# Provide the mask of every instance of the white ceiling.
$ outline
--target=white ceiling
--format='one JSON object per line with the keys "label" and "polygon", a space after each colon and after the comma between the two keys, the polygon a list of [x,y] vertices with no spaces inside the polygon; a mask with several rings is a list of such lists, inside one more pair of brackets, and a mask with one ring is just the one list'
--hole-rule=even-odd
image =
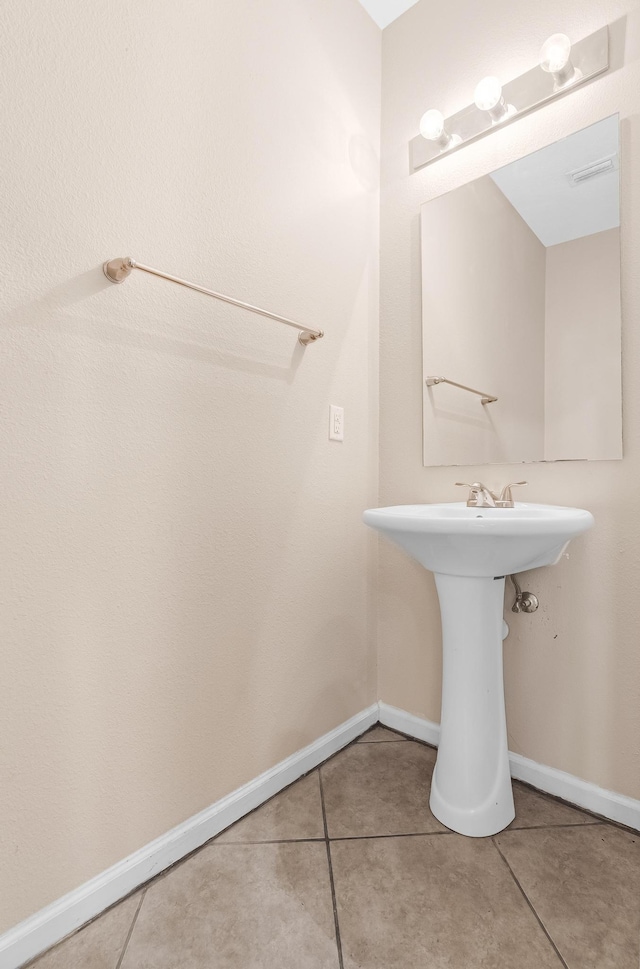
{"label": "white ceiling", "polygon": [[[507,166],[493,173],[491,177],[545,247],[551,246],[619,226],[618,115],[614,115]],[[590,165],[600,160],[615,155],[615,170],[594,177],[574,187],[570,182],[567,173]]]}
{"label": "white ceiling", "polygon": [[407,10],[419,1],[417,0],[360,0],[360,2],[380,28],[384,28],[400,16]]}

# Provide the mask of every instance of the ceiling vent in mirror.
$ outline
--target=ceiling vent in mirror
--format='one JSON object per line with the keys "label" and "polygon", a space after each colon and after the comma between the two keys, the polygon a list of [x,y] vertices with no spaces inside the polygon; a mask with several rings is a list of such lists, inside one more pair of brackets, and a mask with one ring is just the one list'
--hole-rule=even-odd
{"label": "ceiling vent in mirror", "polygon": [[618,169],[618,161],[617,154],[615,154],[591,163],[587,166],[582,167],[566,173],[566,176],[571,186],[576,187],[587,181],[599,176],[613,172]]}

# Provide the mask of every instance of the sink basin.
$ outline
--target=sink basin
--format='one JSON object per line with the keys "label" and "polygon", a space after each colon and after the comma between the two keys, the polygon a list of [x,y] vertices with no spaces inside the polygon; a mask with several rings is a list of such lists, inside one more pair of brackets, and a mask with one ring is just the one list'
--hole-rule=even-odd
{"label": "sink basin", "polygon": [[557,563],[570,540],[593,526],[593,517],[587,510],[542,504],[516,503],[514,508],[476,508],[457,502],[397,506],[364,511],[364,521],[401,547],[434,574],[441,610],[443,661],[440,742],[431,786],[430,807],[435,816],[454,831],[473,837],[490,836],[505,828],[515,816],[509,766],[503,680],[502,639],[505,575]]}
{"label": "sink basin", "polygon": [[557,563],[569,540],[593,526],[593,516],[587,511],[575,508],[541,504],[516,503],[514,508],[470,508],[463,502],[407,505],[367,510],[363,516],[365,523],[381,531],[429,570],[448,575],[487,577],[510,574]]}

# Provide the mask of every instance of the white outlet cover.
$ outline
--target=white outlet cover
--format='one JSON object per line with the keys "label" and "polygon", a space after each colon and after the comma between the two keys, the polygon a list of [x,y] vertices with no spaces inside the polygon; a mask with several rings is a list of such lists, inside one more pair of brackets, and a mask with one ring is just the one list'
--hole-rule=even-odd
{"label": "white outlet cover", "polygon": [[329,440],[344,441],[344,408],[336,405],[330,405]]}

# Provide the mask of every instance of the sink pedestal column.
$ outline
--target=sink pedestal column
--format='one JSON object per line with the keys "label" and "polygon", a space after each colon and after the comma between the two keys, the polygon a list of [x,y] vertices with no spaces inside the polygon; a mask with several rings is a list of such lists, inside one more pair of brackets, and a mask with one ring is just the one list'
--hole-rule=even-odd
{"label": "sink pedestal column", "polygon": [[431,786],[430,807],[435,817],[454,831],[473,837],[490,836],[504,829],[515,816],[508,757],[504,695],[502,651],[503,604],[505,579],[454,576],[435,573],[435,579],[440,603],[443,639],[443,674],[440,742]]}

